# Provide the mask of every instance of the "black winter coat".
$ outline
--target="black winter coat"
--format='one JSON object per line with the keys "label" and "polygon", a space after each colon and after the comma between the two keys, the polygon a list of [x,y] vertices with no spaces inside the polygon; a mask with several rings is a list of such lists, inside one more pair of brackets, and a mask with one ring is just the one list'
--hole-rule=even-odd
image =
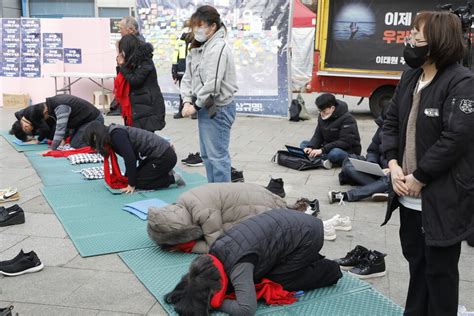
{"label": "black winter coat", "polygon": [[[216,256],[223,264],[228,276],[235,264],[244,257],[253,256],[257,258],[254,270],[254,281],[258,283],[269,272],[281,274],[301,269],[320,258],[319,252],[323,245],[323,237],[324,231],[322,221],[315,217],[297,211],[285,209],[274,209],[254,216],[238,224],[226,231],[211,246],[210,253]],[[284,262],[291,256],[291,265]],[[313,250],[308,257],[308,248]]]}
{"label": "black winter coat", "polygon": [[347,103],[337,100],[336,108],[333,114],[327,120],[323,120],[319,115],[317,126],[313,136],[310,141],[308,147],[316,149],[321,149],[326,154],[334,148],[339,148],[346,151],[351,154],[361,155],[361,149],[360,138],[356,120],[348,111]]}
{"label": "black winter coat", "polygon": [[157,79],[157,75],[155,66],[151,57],[153,49],[150,43],[143,43],[136,54],[142,54],[139,56],[134,55],[134,60],[139,61],[132,66],[128,65],[124,65],[117,67],[117,72],[121,72],[130,85],[130,100],[132,107],[132,126],[153,132],[157,130],[162,130],[165,126],[165,106],[164,101]]}
{"label": "black winter coat", "polygon": [[383,169],[388,168],[388,161],[385,156],[382,146],[382,135],[383,123],[383,119],[380,115],[375,121],[378,126],[378,128],[372,139],[372,140],[367,150],[367,155],[366,159],[367,161],[379,164]]}
{"label": "black winter coat", "polygon": [[[449,246],[457,243],[474,233],[474,169],[472,165],[474,161],[474,74],[460,65],[454,64],[437,73],[431,83],[423,89],[416,124],[416,146],[417,168],[413,174],[415,178],[427,185],[422,190],[422,225],[424,229],[426,244],[432,246]],[[421,74],[421,69],[412,69],[404,72],[393,97],[384,123],[383,134],[383,146],[388,160],[396,159],[401,166],[404,153],[408,117],[412,104],[413,92]],[[392,191],[388,205],[385,223],[389,220],[394,209],[398,208],[398,199]]]}
{"label": "black winter coat", "polygon": [[18,111],[14,113],[17,120],[21,120],[22,117],[24,117],[33,124],[33,129],[31,134],[37,136],[39,141],[42,141],[46,139],[52,140],[54,136],[55,126],[55,119],[49,118],[46,120],[34,123],[33,114],[33,108],[34,107],[30,106]]}
{"label": "black winter coat", "polygon": [[76,129],[84,125],[97,119],[97,118],[101,113],[94,105],[87,101],[78,97],[66,94],[62,95],[57,95],[50,98],[46,98],[46,104],[48,109],[48,113],[51,119],[52,117],[55,122],[57,120],[56,115],[54,111],[58,106],[63,105],[68,105],[71,109],[67,125],[67,129]]}

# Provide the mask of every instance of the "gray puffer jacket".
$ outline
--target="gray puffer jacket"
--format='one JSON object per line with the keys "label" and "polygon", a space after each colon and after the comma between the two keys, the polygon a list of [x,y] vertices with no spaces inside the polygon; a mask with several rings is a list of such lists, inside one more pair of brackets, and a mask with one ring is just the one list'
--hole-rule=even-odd
{"label": "gray puffer jacket", "polygon": [[218,237],[222,235],[224,231],[229,229],[234,225],[246,219],[271,209],[280,208],[286,208],[286,201],[259,185],[244,183],[211,183],[190,190],[182,194],[175,204],[160,208],[150,207],[148,214],[148,235],[159,245],[176,245],[194,240],[198,240],[192,251],[198,253],[208,253],[210,247]]}

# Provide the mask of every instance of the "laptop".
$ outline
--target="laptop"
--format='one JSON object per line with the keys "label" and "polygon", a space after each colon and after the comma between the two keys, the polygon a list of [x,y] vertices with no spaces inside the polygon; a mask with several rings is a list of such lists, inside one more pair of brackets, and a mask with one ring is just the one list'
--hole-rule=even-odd
{"label": "laptop", "polygon": [[377,176],[385,176],[385,174],[382,169],[378,164],[362,160],[352,158],[348,158],[353,165],[356,170],[362,172],[370,174]]}
{"label": "laptop", "polygon": [[298,147],[287,145],[285,145],[288,151],[289,152],[293,154],[309,160],[312,161],[316,158],[310,158],[304,151],[304,150]]}

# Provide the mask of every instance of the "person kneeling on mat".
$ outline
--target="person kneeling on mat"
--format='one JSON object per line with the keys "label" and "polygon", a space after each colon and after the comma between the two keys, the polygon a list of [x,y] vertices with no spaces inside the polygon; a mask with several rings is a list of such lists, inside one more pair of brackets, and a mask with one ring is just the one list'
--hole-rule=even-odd
{"label": "person kneeling on mat", "polygon": [[[258,297],[266,298],[268,304],[290,304],[297,300],[295,296],[302,292],[335,284],[343,276],[336,262],[324,258],[319,252],[323,245],[323,224],[320,219],[293,210],[283,209],[275,209],[250,218],[236,225],[218,238],[212,246],[208,255],[202,255],[193,260],[188,273],[184,275],[173,291],[165,295],[166,302],[174,305],[175,311],[181,315],[208,315],[211,308],[233,315],[255,315]],[[226,294],[235,292],[235,299],[229,299]],[[286,291],[299,291],[295,293]]]}
{"label": "person kneeling on mat", "polygon": [[288,207],[285,200],[269,191],[264,187],[255,184],[245,183],[210,183],[199,186],[181,194],[175,203],[162,207],[150,207],[148,213],[148,234],[153,241],[166,250],[199,253],[208,253],[211,246],[222,233],[241,221],[271,209]]}
{"label": "person kneeling on mat", "polygon": [[56,125],[54,118],[49,118],[46,120],[41,122],[36,126],[32,123],[33,119],[32,117],[33,113],[33,106],[29,106],[25,108],[18,111],[14,113],[16,120],[13,124],[10,133],[23,142],[27,142],[31,144],[37,144],[45,140],[52,140],[54,136],[55,125]]}
{"label": "person kneeling on mat", "polygon": [[135,189],[151,190],[169,187],[172,183],[179,186],[186,185],[181,176],[173,171],[177,161],[177,157],[173,147],[169,142],[154,133],[137,128],[113,124],[108,127],[99,122],[93,122],[88,126],[84,132],[84,142],[90,146],[105,157],[111,155],[115,158],[115,152],[125,160],[126,175],[128,179],[128,186],[121,190],[125,193],[133,193]]}

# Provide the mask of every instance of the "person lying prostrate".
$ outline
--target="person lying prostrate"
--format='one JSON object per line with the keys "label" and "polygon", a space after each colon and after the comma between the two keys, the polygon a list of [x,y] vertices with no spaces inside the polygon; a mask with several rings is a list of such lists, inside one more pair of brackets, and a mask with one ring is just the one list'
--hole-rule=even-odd
{"label": "person lying prostrate", "polygon": [[[287,291],[307,291],[335,284],[343,276],[336,262],[326,259],[319,253],[323,245],[323,222],[319,219],[297,211],[285,209],[274,209],[250,218],[234,226],[217,239],[211,247],[209,254],[200,256],[193,260],[188,273],[184,275],[173,291],[165,296],[166,303],[173,304],[176,312],[181,315],[209,315],[210,308],[232,315],[255,315],[258,298],[264,298],[267,303],[281,305],[290,304],[296,301],[295,294]],[[226,294],[235,292],[235,299],[230,299]]]}
{"label": "person lying prostrate", "polygon": [[243,183],[210,183],[189,190],[181,194],[175,204],[159,207],[150,207],[148,213],[148,233],[151,239],[164,248],[170,250],[180,250],[185,252],[208,253],[211,246],[218,237],[226,230],[243,220],[274,208],[287,208],[285,200],[269,191],[264,187],[255,184]]}
{"label": "person lying prostrate", "polygon": [[102,114],[96,107],[89,102],[80,98],[70,95],[57,95],[46,99],[45,103],[40,103],[33,106],[32,113],[32,122],[34,126],[39,126],[41,123],[51,119],[55,121],[55,130],[53,139],[51,145],[51,150],[56,150],[60,145],[64,143],[68,130],[72,130],[70,145],[74,148],[81,148],[86,146],[82,140],[82,135],[85,129],[91,122],[96,121],[103,123],[104,121]]}
{"label": "person lying prostrate", "polygon": [[25,108],[18,111],[14,113],[16,120],[13,124],[10,133],[20,140],[24,142],[29,142],[35,144],[47,139],[52,140],[54,136],[55,127],[56,123],[52,118],[48,118],[47,120],[39,122],[37,126],[34,125],[32,116],[34,106],[29,106]]}
{"label": "person lying prostrate", "polygon": [[154,133],[137,128],[113,124],[108,127],[99,122],[93,122],[86,129],[84,133],[84,142],[106,158],[111,151],[122,157],[125,161],[126,173],[128,180],[128,186],[121,191],[127,193],[133,193],[135,189],[150,190],[165,188],[173,184],[180,186],[185,185],[184,181],[181,176],[173,171],[177,161],[177,157],[174,149],[169,142]]}

